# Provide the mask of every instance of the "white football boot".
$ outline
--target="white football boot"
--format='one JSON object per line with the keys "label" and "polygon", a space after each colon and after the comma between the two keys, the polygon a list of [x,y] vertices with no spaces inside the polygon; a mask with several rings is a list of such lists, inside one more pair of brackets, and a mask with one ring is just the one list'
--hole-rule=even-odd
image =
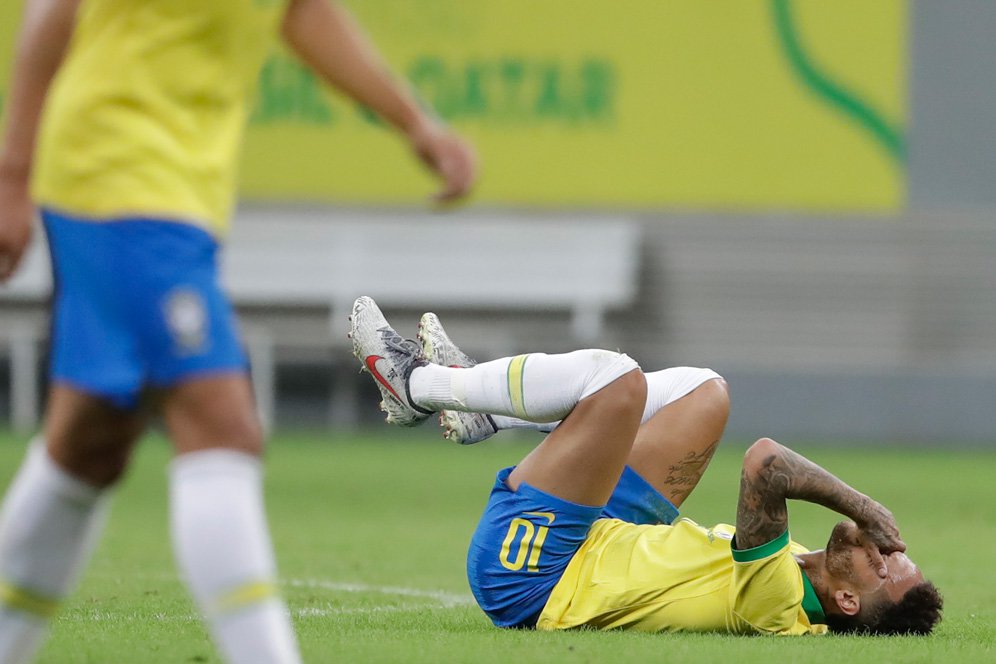
{"label": "white football boot", "polygon": [[[456,346],[448,336],[437,316],[430,311],[422,316],[418,328],[418,338],[422,345],[422,349],[425,359],[432,363],[455,368],[472,367],[478,363],[468,356]],[[444,428],[444,438],[463,445],[477,443],[493,436],[498,430],[492,417],[484,413],[472,413],[444,410],[439,415],[440,426]]]}
{"label": "white football boot", "polygon": [[391,327],[372,298],[364,295],[355,301],[350,318],[350,330],[349,337],[352,341],[354,355],[361,361],[364,370],[373,377],[382,395],[380,409],[387,413],[386,422],[405,427],[415,426],[426,420],[432,412],[419,407],[411,401],[408,384],[410,376],[415,368],[427,364],[420,346],[416,341],[404,338]]}

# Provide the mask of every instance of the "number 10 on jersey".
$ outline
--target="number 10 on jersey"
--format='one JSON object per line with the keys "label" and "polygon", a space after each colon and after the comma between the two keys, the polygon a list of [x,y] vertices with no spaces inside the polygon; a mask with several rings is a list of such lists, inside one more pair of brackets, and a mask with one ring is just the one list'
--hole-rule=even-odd
{"label": "number 10 on jersey", "polygon": [[[537,516],[547,519],[547,525],[536,525],[531,521],[521,517],[517,517],[511,520],[508,532],[503,542],[499,557],[502,566],[512,571],[518,571],[527,563],[527,572],[538,572],[538,561],[549,529],[548,525],[554,522],[554,514],[547,512],[527,512],[523,516]],[[517,540],[518,542],[514,559],[510,555]]]}

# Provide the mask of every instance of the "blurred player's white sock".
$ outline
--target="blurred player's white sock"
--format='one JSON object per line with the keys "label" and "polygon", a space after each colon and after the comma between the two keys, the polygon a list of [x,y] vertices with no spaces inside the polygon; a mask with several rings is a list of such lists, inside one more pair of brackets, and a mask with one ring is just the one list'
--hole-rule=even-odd
{"label": "blurred player's white sock", "polygon": [[501,359],[479,364],[471,368],[451,368],[431,364],[413,370],[409,384],[410,395],[417,405],[432,410],[448,409],[508,416],[535,422],[550,422],[565,418],[580,400],[596,392],[626,373],[639,367],[629,356],[611,351],[588,349],[565,354],[551,355],[537,353]]}
{"label": "blurred player's white sock", "polygon": [[31,661],[44,638],[48,622],[60,600],[72,590],[98,539],[105,521],[107,501],[101,498],[104,492],[69,475],[52,461],[42,441],[38,440],[30,446],[25,460],[10,487],[0,510],[0,663],[15,664]]}
{"label": "blurred player's white sock", "polygon": [[208,622],[212,635],[227,661],[238,664],[255,663],[298,663],[300,658],[288,612],[278,592],[274,559],[263,506],[261,464],[255,457],[234,450],[212,449],[179,455],[171,464],[170,475],[171,528],[176,558],[194,597]]}

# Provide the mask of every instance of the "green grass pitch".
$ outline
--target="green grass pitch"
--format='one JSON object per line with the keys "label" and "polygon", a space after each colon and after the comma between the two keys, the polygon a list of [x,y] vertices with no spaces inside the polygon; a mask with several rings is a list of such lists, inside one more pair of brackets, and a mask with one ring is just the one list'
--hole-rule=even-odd
{"label": "green grass pitch", "polygon": [[[980,662],[996,660],[996,453],[976,451],[799,448],[803,453],[894,509],[913,557],[946,594],[946,618],[933,638],[806,637],[793,639],[623,633],[505,631],[494,628],[472,602],[464,574],[465,549],[497,468],[517,462],[532,442],[521,438],[463,448],[421,433],[386,429],[376,435],[277,435],[270,445],[267,461],[267,502],[285,592],[307,662],[496,662],[738,662]],[[140,449],[131,473],[118,492],[107,532],[79,588],[59,613],[39,661],[52,664],[218,662],[175,571],[168,536],[165,468],[170,454],[162,438],[150,437]],[[745,445],[727,442],[682,513],[702,523],[733,522],[739,477],[738,463]],[[835,516],[819,508],[795,504],[791,511],[792,536],[814,549],[823,545]],[[0,480],[5,486],[23,454],[24,443],[0,435]]]}

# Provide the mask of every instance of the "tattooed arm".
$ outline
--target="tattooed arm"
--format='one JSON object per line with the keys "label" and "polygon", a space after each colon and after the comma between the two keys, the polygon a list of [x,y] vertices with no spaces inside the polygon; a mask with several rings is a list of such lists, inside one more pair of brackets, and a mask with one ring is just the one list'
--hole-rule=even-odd
{"label": "tattooed arm", "polygon": [[788,529],[788,516],[786,499],[796,499],[822,505],[854,520],[860,528],[863,545],[877,564],[881,575],[886,570],[881,554],[906,550],[891,512],[879,503],[852,488],[822,468],[789,449],[770,439],[760,439],[748,451],[744,459],[737,516],[736,543],[738,549],[748,549],[772,541]]}

